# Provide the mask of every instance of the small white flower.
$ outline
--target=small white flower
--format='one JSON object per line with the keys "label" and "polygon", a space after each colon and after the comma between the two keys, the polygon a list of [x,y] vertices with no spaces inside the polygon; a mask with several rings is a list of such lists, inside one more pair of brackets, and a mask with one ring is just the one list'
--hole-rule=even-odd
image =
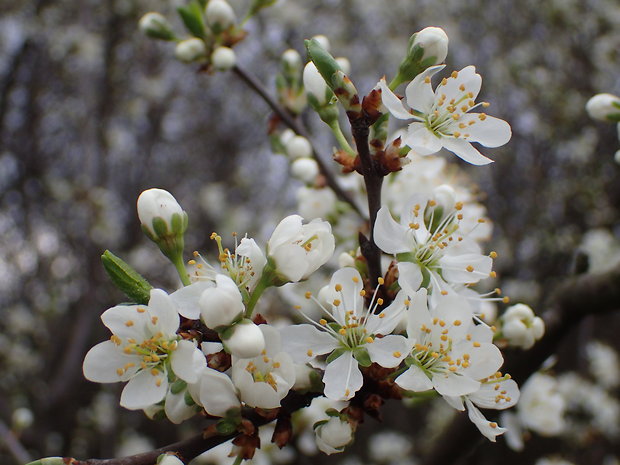
{"label": "small white flower", "polygon": [[526,350],[530,348],[534,345],[535,341],[540,339],[544,334],[545,327],[544,322],[540,317],[535,316],[533,311],[529,306],[522,304],[510,306],[501,317],[502,323],[502,332],[504,336],[508,341],[510,345],[516,346]]}
{"label": "small white flower", "polygon": [[113,334],[109,341],[102,342],[91,349],[86,355],[83,366],[84,376],[91,381],[105,383],[129,381],[123,390],[120,405],[133,410],[146,408],[163,400],[168,390],[168,378],[170,369],[180,378],[189,383],[197,382],[198,373],[206,363],[204,355],[192,342],[180,339],[176,332],[179,326],[180,319],[172,299],[162,290],[152,289],[148,306],[140,305],[116,306],[105,311],[100,318]]}
{"label": "small white flower", "polygon": [[321,422],[314,428],[316,443],[318,448],[327,455],[342,452],[347,445],[353,441],[353,431],[349,422],[336,417],[331,417],[325,422]]}
{"label": "small white flower", "polygon": [[225,71],[229,70],[235,66],[236,62],[236,55],[233,49],[228,47],[220,46],[215,49],[211,56],[211,60],[214,67],[216,69],[219,71]]}
{"label": "small white flower", "polygon": [[[353,268],[344,268],[334,273],[327,290],[322,292],[329,302],[330,310],[321,305],[322,309],[333,322],[322,319],[317,322],[310,320],[311,324],[294,325],[282,329],[285,349],[297,363],[307,363],[322,355],[329,354],[323,378],[325,385],[325,396],[333,400],[349,400],[362,386],[363,380],[359,362],[367,366],[371,361],[387,368],[397,367],[406,355],[407,344],[404,337],[390,334],[398,323],[406,306],[404,293],[399,293],[393,303],[378,314],[374,312],[382,300],[373,298],[368,309],[364,309],[363,284],[358,271]],[[383,338],[374,338],[382,334]]]}
{"label": "small white flower", "polygon": [[563,397],[559,391],[558,383],[556,379],[548,375],[537,373],[530,377],[521,389],[521,397],[517,409],[519,421],[523,426],[544,436],[554,436],[562,432],[565,427],[564,415],[566,407],[566,403]]}
{"label": "small white flower", "polygon": [[448,201],[450,196],[441,186],[434,195],[414,195],[400,214],[400,223],[394,220],[387,207],[382,207],[378,212],[374,230],[375,243],[385,252],[398,257],[399,284],[409,295],[413,295],[424,281],[431,290],[434,301],[442,293],[449,293],[455,288],[448,285],[475,283],[491,274],[492,257],[481,254],[479,245],[472,240],[461,230],[460,225],[464,218],[462,203],[458,202],[451,205],[441,203]]}
{"label": "small white flower", "polygon": [[590,98],[586,104],[586,110],[592,119],[603,121],[615,121],[609,118],[610,115],[620,115],[620,97],[607,93],[599,93]]}
{"label": "small white flower", "polygon": [[204,41],[198,38],[190,38],[177,43],[175,50],[175,54],[176,58],[185,63],[189,63],[205,57],[207,50]]}
{"label": "small white flower", "polygon": [[484,113],[470,113],[480,106],[489,106],[485,103],[474,103],[481,86],[481,77],[475,71],[474,66],[469,66],[458,72],[454,71],[449,78],[444,78],[434,92],[431,85],[431,77],[445,67],[443,65],[430,67],[411,81],[405,91],[408,109],[389,88],[383,78],[379,83],[382,93],[382,99],[389,112],[396,118],[406,120],[415,119],[409,126],[402,142],[421,155],[430,155],[444,148],[454,153],[465,161],[475,165],[484,165],[492,162],[470,144],[476,142],[487,147],[498,147],[507,143],[511,136],[510,126],[505,121],[489,116]]}
{"label": "small white flower", "polygon": [[316,218],[307,224],[303,225],[301,215],[292,215],[283,219],[277,226],[268,242],[268,255],[275,262],[276,273],[288,281],[295,282],[305,279],[329,260],[335,250],[335,240],[328,222]]}
{"label": "small white flower", "polygon": [[258,356],[251,358],[234,359],[232,367],[232,380],[238,390],[240,399],[249,406],[272,409],[279,407],[281,401],[288,393],[295,382],[295,368],[291,356],[281,350],[280,335],[276,329],[267,325],[260,325],[259,328],[263,335],[265,342],[265,348]]}
{"label": "small white flower", "polygon": [[336,207],[337,199],[332,189],[326,187],[324,188],[315,188],[303,186],[297,190],[296,196],[298,204],[298,212],[305,218],[313,219],[325,217],[333,213]]}
{"label": "small white flower", "polygon": [[395,379],[396,383],[404,389],[416,392],[434,389],[443,397],[458,397],[473,393],[479,390],[481,386],[480,380],[494,375],[504,362],[500,351],[492,342],[493,332],[485,325],[475,325],[471,318],[471,312],[461,298],[454,296],[447,296],[440,299],[438,305],[429,310],[427,300],[426,289],[422,289],[413,296],[412,307],[408,313],[407,334],[411,350],[404,362],[410,366],[405,372]]}

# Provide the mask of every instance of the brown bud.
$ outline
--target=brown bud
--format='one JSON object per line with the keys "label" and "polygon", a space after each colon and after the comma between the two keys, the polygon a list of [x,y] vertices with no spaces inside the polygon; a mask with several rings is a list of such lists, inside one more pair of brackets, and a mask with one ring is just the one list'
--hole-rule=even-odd
{"label": "brown bud", "polygon": [[382,114],[382,108],[381,89],[373,89],[368,95],[363,98],[362,103],[362,108],[370,124],[374,124],[377,120]]}
{"label": "brown bud", "polygon": [[238,455],[247,460],[252,459],[254,455],[257,448],[260,448],[260,439],[256,433],[251,435],[242,434],[238,436],[232,441],[234,445],[239,447]]}
{"label": "brown bud", "polygon": [[277,445],[280,449],[289,443],[293,435],[292,423],[289,415],[278,417],[272,438],[272,442]]}
{"label": "brown bud", "polygon": [[361,164],[359,156],[353,156],[349,154],[343,150],[336,150],[333,156],[334,161],[338,163],[343,166],[342,171],[344,173],[349,173],[354,171],[361,172]]}

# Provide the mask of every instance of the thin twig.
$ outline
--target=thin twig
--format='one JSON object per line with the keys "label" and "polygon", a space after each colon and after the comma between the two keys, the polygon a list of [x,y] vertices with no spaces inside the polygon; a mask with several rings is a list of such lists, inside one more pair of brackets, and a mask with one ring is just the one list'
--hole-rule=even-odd
{"label": "thin twig", "polygon": [[0,436],[5,444],[7,449],[15,459],[18,464],[22,464],[30,462],[32,460],[28,452],[18,439],[8,427],[5,423],[0,420]]}
{"label": "thin twig", "polygon": [[321,174],[325,177],[327,184],[334,192],[338,198],[347,203],[363,218],[364,215],[359,207],[349,194],[343,190],[316,150],[305,127],[274,99],[265,88],[257,79],[242,68],[237,65],[233,68],[233,72],[239,77],[262,98],[279,117],[283,123],[297,134],[306,138],[311,143],[314,158],[318,165]]}

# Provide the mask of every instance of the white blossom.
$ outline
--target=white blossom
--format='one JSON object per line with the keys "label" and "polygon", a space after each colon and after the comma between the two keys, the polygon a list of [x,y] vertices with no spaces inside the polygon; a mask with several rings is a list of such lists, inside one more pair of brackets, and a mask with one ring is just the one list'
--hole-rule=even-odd
{"label": "white blossom", "polygon": [[325,422],[321,422],[314,428],[317,447],[323,452],[328,455],[336,453],[342,452],[347,445],[353,440],[353,431],[350,423],[337,417],[331,417]]}
{"label": "white blossom", "polygon": [[150,232],[152,236],[156,237],[157,235],[152,222],[157,219],[161,219],[166,225],[169,232],[173,230],[172,224],[174,215],[178,215],[182,217],[185,213],[175,198],[169,192],[162,189],[152,188],[142,192],[138,198],[137,203],[137,211],[139,219],[144,228]]}
{"label": "white blossom", "polygon": [[420,61],[423,61],[434,56],[435,60],[432,64],[438,64],[443,62],[447,56],[449,39],[446,33],[440,27],[427,27],[416,33],[412,46],[412,47],[419,46],[423,49],[424,53]]}
{"label": "white blossom", "polygon": [[288,393],[295,382],[295,369],[293,361],[290,355],[281,350],[280,335],[277,329],[267,325],[260,325],[259,328],[265,339],[265,348],[257,357],[234,359],[232,367],[232,380],[238,391],[240,399],[250,407],[271,408],[276,408],[280,406],[280,402]]}
{"label": "white blossom", "polygon": [[192,38],[184,40],[177,43],[175,50],[175,54],[176,58],[185,63],[189,63],[205,57],[207,50],[204,41],[198,38]]}
{"label": "white blossom", "polygon": [[228,326],[241,317],[245,309],[240,291],[234,281],[226,275],[218,274],[216,278],[216,283],[215,287],[210,287],[204,290],[199,300],[201,320],[210,328],[215,329],[225,326]]}
{"label": "white blossom", "polygon": [[223,341],[224,346],[228,352],[235,356],[243,358],[251,358],[260,354],[265,349],[265,340],[261,331],[258,326],[248,319],[245,319],[231,327],[230,333],[226,335]]}
{"label": "white blossom", "polygon": [[301,215],[292,215],[283,219],[277,226],[268,242],[268,255],[274,261],[277,273],[288,281],[295,282],[305,279],[331,258],[335,248],[335,240],[328,222],[316,218],[307,224],[303,225]]}
{"label": "white blossom", "polygon": [[234,11],[230,5],[226,0],[209,0],[205,10],[206,19],[209,26],[225,29],[234,24],[236,20],[236,17]]}
{"label": "white blossom", "polygon": [[590,98],[586,104],[586,110],[591,118],[602,121],[609,121],[609,116],[614,114],[619,115],[620,113],[620,97],[607,93],[599,93]]}
{"label": "white blossom", "polygon": [[110,339],[95,346],[86,355],[83,366],[84,376],[94,382],[107,383],[128,381],[121,395],[121,405],[129,409],[143,409],[164,399],[169,387],[168,379],[170,369],[180,378],[189,383],[196,382],[201,367],[207,364],[202,353],[192,342],[180,339],[176,332],[179,326],[180,319],[172,299],[162,290],[152,289],[149,305],[123,305],[110,308],[103,313],[101,318],[105,326],[111,330],[113,334]]}
{"label": "white blossom", "polygon": [[211,56],[211,61],[215,69],[219,71],[226,71],[234,67],[236,63],[236,55],[233,49],[229,47],[221,46],[216,48],[213,52]]}
{"label": "white blossom", "polygon": [[543,320],[539,317],[535,316],[531,308],[524,304],[517,304],[508,308],[502,316],[502,333],[511,345],[520,347],[526,350],[532,347],[537,339],[538,340],[543,336],[545,328]]}
{"label": "white blossom", "polygon": [[444,78],[434,92],[431,85],[431,77],[445,67],[443,65],[430,67],[411,81],[406,88],[406,100],[409,108],[405,107],[398,97],[390,90],[383,78],[379,83],[384,105],[395,118],[406,120],[415,119],[409,126],[403,142],[421,155],[433,154],[444,148],[451,151],[464,160],[475,165],[484,165],[492,162],[470,144],[476,142],[488,147],[498,147],[508,142],[511,136],[510,126],[505,121],[489,116],[484,113],[470,113],[480,106],[489,106],[485,103],[474,103],[481,86],[481,77],[475,71],[474,66],[469,66],[458,72],[454,71],[449,78]]}

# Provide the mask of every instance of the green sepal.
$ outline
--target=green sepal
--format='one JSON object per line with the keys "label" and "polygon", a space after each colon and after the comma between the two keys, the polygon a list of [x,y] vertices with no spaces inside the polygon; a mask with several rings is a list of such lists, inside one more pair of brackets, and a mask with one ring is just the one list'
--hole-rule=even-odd
{"label": "green sepal", "polygon": [[184,395],[184,401],[187,406],[191,406],[196,405],[196,403],[189,392],[190,391],[186,391]]}
{"label": "green sepal", "polygon": [[150,29],[145,31],[146,36],[153,39],[167,41],[173,41],[177,39],[173,31],[169,29],[165,29],[157,30]]}
{"label": "green sepal", "polygon": [[620,122],[620,113],[611,113],[606,115],[606,119],[612,122]]}
{"label": "green sepal", "polygon": [[357,361],[360,366],[365,367],[369,367],[372,363],[368,352],[366,348],[364,347],[357,347],[353,352],[353,356]]}
{"label": "green sepal", "polygon": [[171,218],[171,230],[174,235],[183,235],[187,229],[188,223],[188,216],[186,212],[181,213],[183,214],[174,213]]}
{"label": "green sepal", "polygon": [[152,221],[152,225],[155,236],[159,239],[163,238],[169,235],[168,226],[166,222],[163,218],[159,217],[155,217]]}
{"label": "green sepal", "polygon": [[170,387],[170,391],[173,395],[177,395],[187,387],[187,383],[181,379],[177,379],[174,383],[172,383]]}
{"label": "green sepal", "polygon": [[347,351],[347,349],[341,348],[336,348],[326,359],[326,363],[328,364],[335,360],[342,355]]}
{"label": "green sepal", "polygon": [[162,407],[162,409],[153,414],[152,419],[157,421],[161,420],[165,420],[167,417],[165,413],[165,411]]}
{"label": "green sepal", "polygon": [[202,9],[199,3],[193,2],[184,7],[178,7],[177,11],[181,18],[185,26],[195,37],[202,38],[205,36],[205,27],[203,19]]}
{"label": "green sepal", "polygon": [[153,288],[144,277],[143,277],[128,264],[108,250],[106,250],[101,257],[104,268],[114,284],[120,290],[130,299],[134,302],[143,305],[147,305],[150,299],[150,292]]}
{"label": "green sepal", "polygon": [[336,417],[340,418],[341,416],[340,412],[337,410],[333,408],[330,408],[326,410],[325,413],[328,417]]}
{"label": "green sepal", "polygon": [[216,429],[219,434],[222,435],[227,435],[235,433],[237,430],[237,424],[235,423],[231,423],[230,421],[226,420],[220,420],[216,425]]}

